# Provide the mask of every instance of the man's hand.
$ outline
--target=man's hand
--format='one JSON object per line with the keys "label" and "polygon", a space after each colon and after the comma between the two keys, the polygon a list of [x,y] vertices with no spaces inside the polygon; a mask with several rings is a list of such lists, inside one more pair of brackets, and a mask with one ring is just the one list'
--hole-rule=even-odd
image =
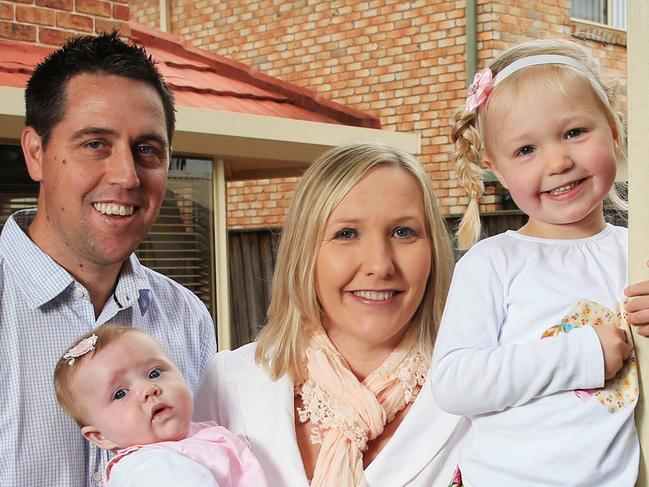
{"label": "man's hand", "polygon": [[627,287],[624,291],[625,295],[630,298],[625,307],[627,314],[627,319],[628,323],[637,327],[638,334],[644,336],[649,336],[649,280],[636,283]]}

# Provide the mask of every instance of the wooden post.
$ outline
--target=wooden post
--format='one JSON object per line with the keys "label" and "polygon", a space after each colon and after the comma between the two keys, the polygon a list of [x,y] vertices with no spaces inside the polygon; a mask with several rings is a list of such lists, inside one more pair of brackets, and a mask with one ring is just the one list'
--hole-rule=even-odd
{"label": "wooden post", "polygon": [[[629,283],[649,279],[649,200],[649,166],[646,162],[649,155],[646,142],[649,131],[649,58],[646,54],[646,48],[649,44],[649,3],[645,0],[628,0],[627,56],[628,78],[628,98],[629,198]],[[647,405],[649,397],[649,338],[639,336],[634,332],[634,340],[640,383],[640,395],[635,415],[641,448],[640,474],[636,485],[640,487],[648,486],[649,456],[649,419]]]}

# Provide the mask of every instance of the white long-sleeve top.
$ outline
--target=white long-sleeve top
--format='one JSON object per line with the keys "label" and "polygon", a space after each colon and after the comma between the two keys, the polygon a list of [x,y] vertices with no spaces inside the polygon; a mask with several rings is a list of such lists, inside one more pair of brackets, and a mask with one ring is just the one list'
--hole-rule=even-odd
{"label": "white long-sleeve top", "polygon": [[465,486],[617,486],[633,486],[636,480],[639,460],[639,446],[633,419],[634,400],[612,413],[595,398],[578,394],[574,391],[604,387],[604,368],[603,353],[596,332],[588,326],[541,340],[544,331],[561,322],[573,305],[582,300],[594,301],[616,312],[627,281],[627,229],[607,225],[602,232],[586,239],[560,240],[534,238],[512,231],[478,242],[457,264],[435,349],[431,378],[435,399],[444,411],[469,417],[471,427],[459,459]]}

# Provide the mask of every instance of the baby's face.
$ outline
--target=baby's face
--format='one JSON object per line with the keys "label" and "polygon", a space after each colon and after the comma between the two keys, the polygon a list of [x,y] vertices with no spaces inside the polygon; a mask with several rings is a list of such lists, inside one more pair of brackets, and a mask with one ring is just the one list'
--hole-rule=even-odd
{"label": "baby's face", "polygon": [[82,428],[82,432],[87,439],[105,449],[123,448],[139,444],[147,444],[163,441],[175,441],[186,437],[193,411],[192,396],[181,374],[155,340],[146,334],[134,331],[128,333],[100,350],[83,363],[73,378],[72,386],[80,398],[88,425]]}

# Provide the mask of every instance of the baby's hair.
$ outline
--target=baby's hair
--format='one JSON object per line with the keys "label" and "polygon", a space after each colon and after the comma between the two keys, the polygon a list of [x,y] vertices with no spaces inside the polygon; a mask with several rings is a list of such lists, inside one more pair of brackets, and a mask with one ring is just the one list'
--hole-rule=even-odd
{"label": "baby's hair", "polygon": [[140,330],[127,326],[110,324],[106,324],[78,338],[66,351],[79,344],[81,341],[90,337],[94,334],[98,337],[94,349],[76,358],[71,362],[62,356],[57,363],[54,373],[54,386],[58,402],[68,415],[72,417],[80,427],[86,426],[83,421],[83,406],[79,401],[72,387],[72,379],[81,366],[81,364],[85,362],[101,349],[123,337],[126,333],[135,332],[145,333]]}
{"label": "baby's hair", "polygon": [[[469,203],[457,231],[457,241],[459,249],[467,249],[480,239],[481,229],[479,201],[484,191],[482,161],[485,120],[485,113],[488,109],[489,98],[485,103],[476,110],[468,111],[462,108],[455,114],[452,132],[452,140],[455,146],[453,157],[455,161],[457,178],[469,197]],[[626,152],[624,130],[619,110],[619,93],[614,84],[602,80],[597,60],[592,55],[588,49],[574,42],[566,40],[556,40],[545,39],[524,42],[507,50],[494,60],[489,67],[494,78],[502,70],[519,59],[537,55],[558,55],[570,57],[582,64],[592,74],[592,79],[574,68],[558,64],[549,64],[534,67],[554,74],[566,72],[573,73],[589,83],[609,121],[618,133],[620,147],[618,164],[623,164],[626,160]],[[609,199],[618,210],[626,211],[626,204],[614,186],[609,193]],[[501,91],[505,85],[513,85],[528,68],[524,68],[502,81],[494,90]],[[557,77],[557,88],[563,90],[562,78]]]}

